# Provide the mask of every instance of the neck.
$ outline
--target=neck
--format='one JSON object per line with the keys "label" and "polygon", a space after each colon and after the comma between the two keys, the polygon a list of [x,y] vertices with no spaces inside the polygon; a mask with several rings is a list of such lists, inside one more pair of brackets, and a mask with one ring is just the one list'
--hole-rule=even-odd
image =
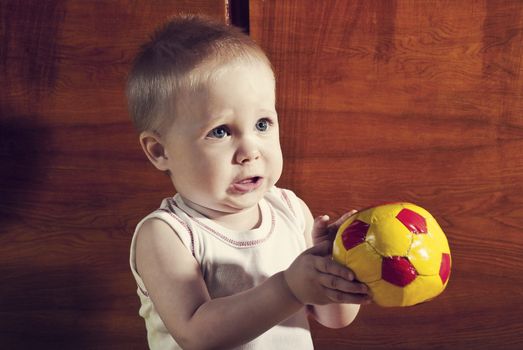
{"label": "neck", "polygon": [[183,199],[185,204],[208,218],[227,228],[240,231],[243,230],[249,230],[257,228],[261,225],[261,211],[258,204],[252,207],[238,211],[230,212],[216,210],[209,208],[203,207],[184,198]]}

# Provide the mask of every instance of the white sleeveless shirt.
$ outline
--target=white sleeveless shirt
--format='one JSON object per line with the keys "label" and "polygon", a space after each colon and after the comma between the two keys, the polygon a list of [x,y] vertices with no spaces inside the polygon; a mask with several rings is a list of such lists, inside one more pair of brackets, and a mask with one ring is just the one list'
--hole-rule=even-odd
{"label": "white sleeveless shirt", "polygon": [[[152,350],[181,349],[166,328],[148,295],[146,288],[136,269],[135,254],[136,234],[146,219],[155,218],[162,220],[168,224],[178,236],[200,265],[203,276],[211,298],[217,298],[234,294],[258,285],[271,276],[289,267],[296,257],[306,249],[304,234],[305,220],[299,200],[293,192],[273,187],[259,203],[262,221],[258,228],[246,231],[235,231],[219,225],[187,206],[178,194],[171,198],[164,199],[159,209],[145,217],[137,226],[131,245],[130,259],[131,269],[138,286],[137,292],[141,302],[139,313],[145,320],[149,346]],[[264,333],[252,341],[236,349],[314,349],[304,307],[299,312]]]}

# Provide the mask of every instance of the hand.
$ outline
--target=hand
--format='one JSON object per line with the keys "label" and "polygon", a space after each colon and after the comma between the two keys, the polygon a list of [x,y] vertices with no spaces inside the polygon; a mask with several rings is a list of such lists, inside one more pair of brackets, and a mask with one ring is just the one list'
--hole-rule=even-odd
{"label": "hand", "polygon": [[319,216],[314,219],[314,223],[312,233],[312,237],[313,245],[319,244],[326,240],[332,243],[340,226],[351,216],[358,212],[356,210],[351,210],[343,215],[337,220],[329,225],[328,222],[330,220],[329,216],[325,215]]}
{"label": "hand", "polygon": [[340,303],[363,304],[368,303],[370,299],[367,286],[356,281],[352,271],[332,260],[330,255],[331,241],[326,240],[303,252],[298,256],[288,269],[284,271],[284,278],[290,290],[298,300],[303,304],[312,304],[321,305],[333,303]]}

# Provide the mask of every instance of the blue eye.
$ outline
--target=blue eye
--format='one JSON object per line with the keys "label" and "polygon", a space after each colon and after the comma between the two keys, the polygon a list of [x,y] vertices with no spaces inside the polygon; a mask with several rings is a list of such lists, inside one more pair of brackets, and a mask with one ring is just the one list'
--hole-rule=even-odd
{"label": "blue eye", "polygon": [[219,126],[210,131],[208,135],[206,136],[208,137],[220,139],[230,135],[230,133],[229,129],[225,126]]}
{"label": "blue eye", "polygon": [[268,119],[264,118],[259,120],[258,120],[256,124],[256,129],[259,131],[263,131],[261,132],[267,131],[270,125],[270,121]]}

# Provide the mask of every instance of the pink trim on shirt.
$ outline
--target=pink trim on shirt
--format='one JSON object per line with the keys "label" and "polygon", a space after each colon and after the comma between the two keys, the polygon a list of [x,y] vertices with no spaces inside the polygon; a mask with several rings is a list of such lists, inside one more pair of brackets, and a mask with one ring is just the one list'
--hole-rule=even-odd
{"label": "pink trim on shirt", "polygon": [[169,199],[168,204],[169,209],[163,208],[157,209],[166,212],[169,214],[186,229],[190,236],[191,244],[191,252],[194,257],[195,255],[195,250],[194,237],[192,231],[188,225],[176,214],[174,209],[171,204],[171,202]]}
{"label": "pink trim on shirt", "polygon": [[234,246],[241,248],[246,248],[255,246],[264,242],[273,234],[275,226],[275,215],[272,206],[269,205],[271,216],[271,225],[268,234],[264,237],[256,240],[246,241],[238,241],[232,239],[226,235],[221,233],[210,227],[196,218],[192,217],[187,211],[183,210],[172,198],[168,200],[169,206],[174,205],[179,209],[183,211],[197,224],[212,234],[216,236],[222,240]]}
{"label": "pink trim on shirt", "polygon": [[280,189],[281,193],[283,199],[286,203],[294,216],[296,217],[296,214],[292,205],[292,203],[286,192],[282,189]]}

